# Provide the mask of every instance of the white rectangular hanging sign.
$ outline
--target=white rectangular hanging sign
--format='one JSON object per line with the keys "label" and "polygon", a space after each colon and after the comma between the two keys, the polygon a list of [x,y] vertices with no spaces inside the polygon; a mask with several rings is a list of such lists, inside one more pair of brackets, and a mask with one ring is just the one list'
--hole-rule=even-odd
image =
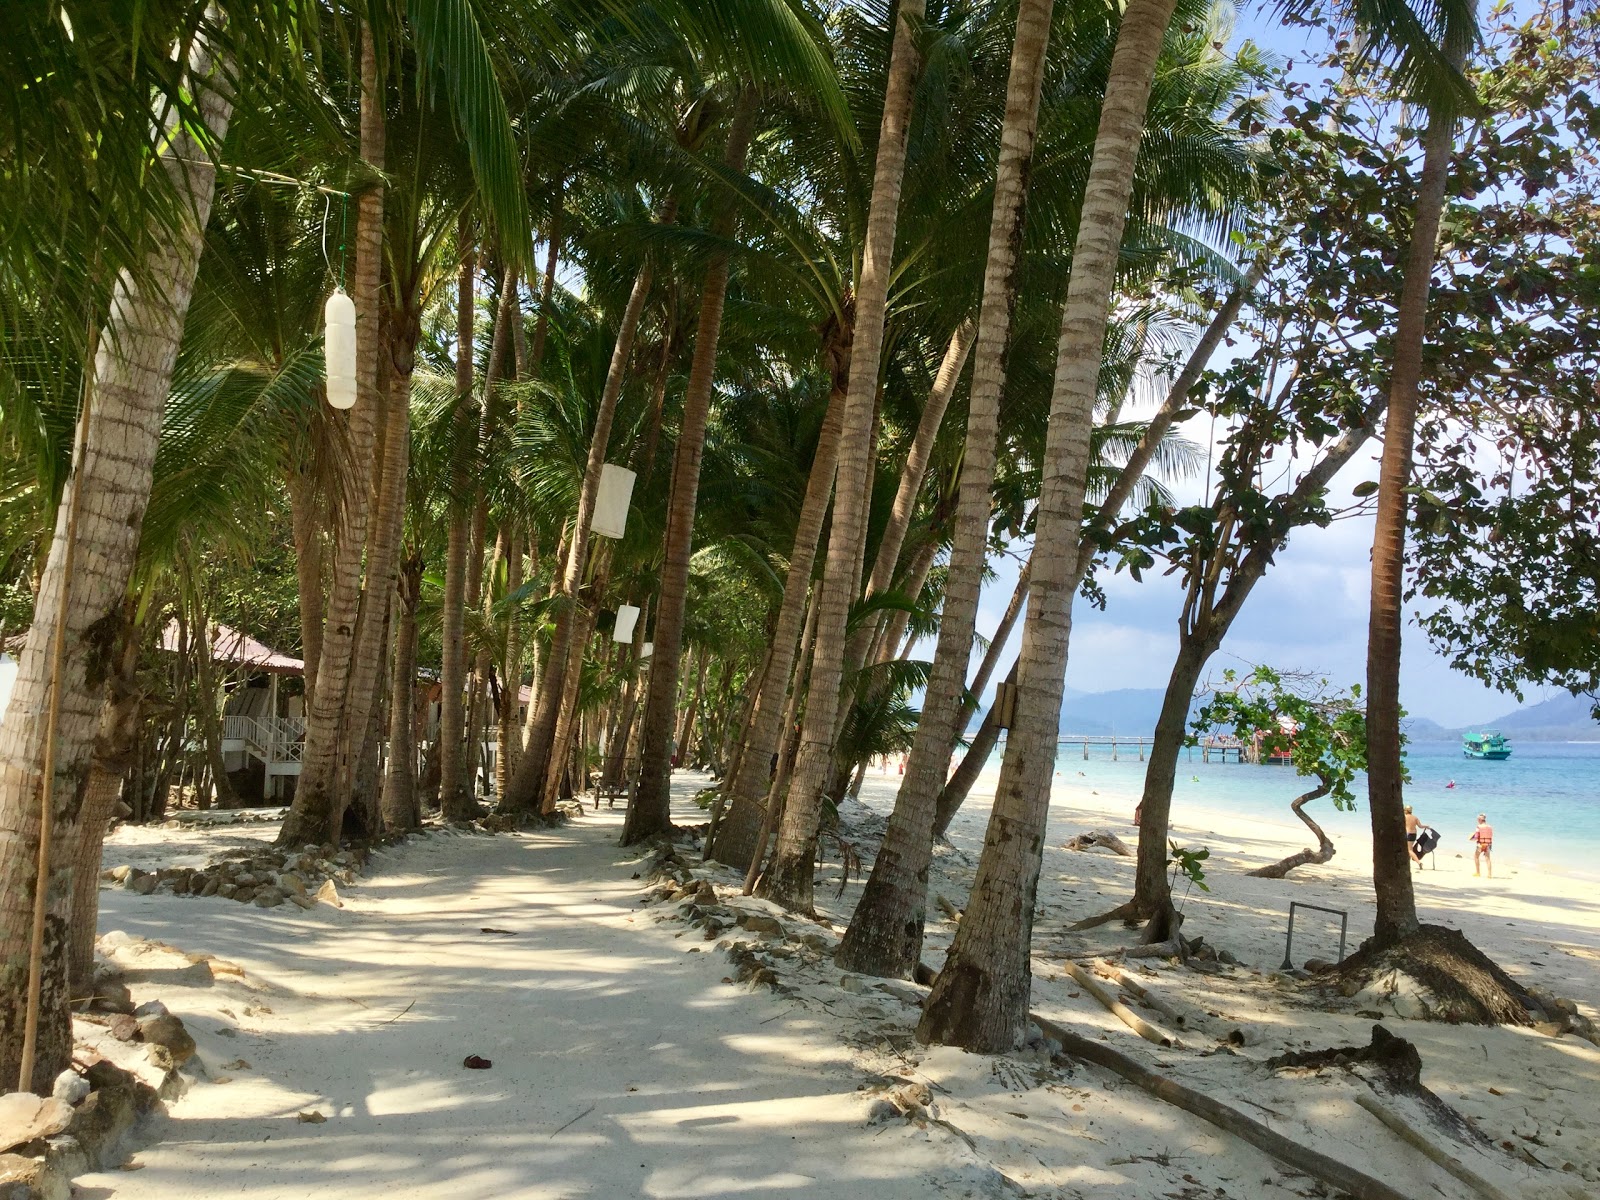
{"label": "white rectangular hanging sign", "polygon": [[624,535],[632,492],[636,477],[635,472],[607,462],[602,468],[595,509],[591,524],[591,533],[613,539],[621,539]]}

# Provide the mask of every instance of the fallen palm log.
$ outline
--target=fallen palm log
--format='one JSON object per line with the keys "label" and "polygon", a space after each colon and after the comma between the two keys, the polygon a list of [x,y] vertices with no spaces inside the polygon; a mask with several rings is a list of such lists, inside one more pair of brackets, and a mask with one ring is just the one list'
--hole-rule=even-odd
{"label": "fallen palm log", "polygon": [[1066,961],[1065,966],[1067,971],[1075,981],[1109,1011],[1145,1040],[1165,1047],[1182,1048],[1182,1044],[1175,1036],[1140,1016],[1114,996],[1077,963]]}
{"label": "fallen palm log", "polygon": [[1359,1200],[1410,1200],[1394,1188],[1348,1165],[1288,1139],[1221,1102],[1167,1078],[1105,1044],[1075,1034],[1035,1013],[1031,1018],[1045,1035],[1056,1040],[1068,1055],[1106,1069],[1161,1100],[1174,1105],[1251,1144],[1281,1162]]}
{"label": "fallen palm log", "polygon": [[1512,1200],[1509,1194],[1458,1160],[1445,1148],[1435,1144],[1426,1134],[1412,1127],[1403,1116],[1387,1107],[1371,1092],[1362,1092],[1355,1096],[1356,1103],[1373,1115],[1395,1134],[1454,1177],[1471,1187],[1488,1200]]}

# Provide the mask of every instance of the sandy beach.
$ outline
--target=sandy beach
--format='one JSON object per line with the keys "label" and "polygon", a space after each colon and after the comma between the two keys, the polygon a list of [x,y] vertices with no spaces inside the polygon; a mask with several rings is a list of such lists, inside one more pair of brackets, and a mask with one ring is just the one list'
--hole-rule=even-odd
{"label": "sandy beach", "polygon": [[[739,896],[734,874],[714,865],[695,869],[732,913],[777,916],[785,938],[732,928],[711,940],[685,923],[691,904],[653,903],[636,854],[616,847],[621,811],[600,811],[562,830],[488,837],[433,833],[380,853],[341,909],[260,910],[222,901],[104,890],[102,920],[112,958],[143,969],[134,999],[160,998],[187,1022],[200,1047],[188,1092],[147,1133],[133,1171],[83,1176],[84,1194],[138,1200],[211,1197],[923,1197],[1283,1197],[1327,1194],[1258,1150],[1094,1068],[1056,1058],[1038,1046],[995,1058],[919,1046],[912,1037],[922,988],[841,976],[830,953],[863,881],[838,889],[838,856],[831,853],[818,881],[818,924]],[[1146,988],[1195,1018],[1173,1050],[1141,1041],[1064,974],[1067,956],[1111,955],[1135,936],[1118,926],[1070,935],[1068,923],[1118,902],[1131,888],[1132,860],[1059,848],[1072,833],[1106,827],[1131,840],[1126,796],[1053,807],[1035,933],[1033,1010],[1227,1102],[1278,1132],[1379,1176],[1407,1196],[1472,1200],[1474,1193],[1389,1133],[1350,1099],[1362,1085],[1329,1073],[1270,1071],[1263,1060],[1285,1050],[1367,1043],[1372,1020],[1318,1009],[1297,982],[1277,976],[1289,899],[1348,909],[1352,947],[1371,927],[1363,845],[1347,837],[1333,862],[1280,880],[1246,879],[1240,871],[1303,845],[1291,826],[1187,813],[1174,836],[1212,849],[1210,891],[1186,898],[1187,929],[1230,951],[1241,964],[1213,976],[1155,961],[1136,968]],[[1600,1048],[1572,1037],[1386,1018],[1385,1026],[1419,1047],[1425,1084],[1472,1121],[1485,1141],[1460,1153],[1512,1197],[1593,1197],[1600,1174]],[[1418,885],[1427,919],[1457,926],[1515,974],[1575,998],[1592,1017],[1600,969],[1600,908],[1577,882],[1523,872],[1485,883],[1447,853]],[[273,823],[220,830],[122,829],[107,848],[107,864],[201,858],[273,835]],[[961,907],[981,840],[988,799],[975,795],[937,858],[932,891]],[[868,853],[893,800],[895,780],[869,774],[862,803],[846,806],[847,836]],[[243,970],[194,987],[179,970],[193,952],[217,954]],[[752,953],[775,973],[773,986],[738,983],[721,943]],[[1298,924],[1296,958],[1335,954],[1338,934],[1309,920]],[[908,1087],[926,1089],[927,1105],[884,1121],[880,1099]],[[705,819],[687,800],[705,779],[680,772],[673,788],[681,824]],[[924,960],[937,967],[955,927],[932,912]],[[1215,1033],[1247,1026],[1250,1043],[1228,1047]],[[494,1061],[489,1072],[461,1069],[469,1052]]]}

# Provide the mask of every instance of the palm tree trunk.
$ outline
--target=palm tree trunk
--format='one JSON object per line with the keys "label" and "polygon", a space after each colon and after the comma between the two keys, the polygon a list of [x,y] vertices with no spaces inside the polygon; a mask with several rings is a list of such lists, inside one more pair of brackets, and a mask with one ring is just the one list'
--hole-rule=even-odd
{"label": "palm tree trunk", "polygon": [[848,609],[859,593],[865,537],[865,495],[875,453],[872,437],[886,315],[887,291],[891,273],[915,80],[920,66],[914,31],[925,10],[924,0],[904,0],[898,5],[857,298],[855,333],[836,484],[839,501],[835,507],[819,604],[817,635],[799,757],[785,802],[775,858],[764,884],[768,896],[793,911],[811,910],[813,846],[820,814],[820,799],[833,763],[835,730],[846,651]]}
{"label": "palm tree trunk", "polygon": [[1412,479],[1415,431],[1430,287],[1454,141],[1454,116],[1433,114],[1423,138],[1424,160],[1397,319],[1373,547],[1367,674],[1367,706],[1369,810],[1373,841],[1376,912],[1374,935],[1380,944],[1395,942],[1419,928],[1410,863],[1404,837],[1399,692],[1407,494]]}
{"label": "palm tree trunk", "polygon": [[[621,319],[593,431],[575,520],[568,542],[560,590],[563,602],[557,613],[554,632],[528,720],[523,751],[501,806],[509,811],[528,812],[542,807],[545,785],[553,759],[555,737],[565,688],[565,668],[572,649],[573,629],[590,539],[590,530],[615,409],[625,381],[635,335],[653,279],[653,265],[648,259],[638,273]],[[672,221],[676,208],[669,202],[662,223]]]}
{"label": "palm tree trunk", "polygon": [[1129,0],[1111,63],[1082,209],[1062,323],[1038,509],[1034,564],[1019,672],[1015,718],[970,903],[917,1028],[918,1038],[983,1052],[1010,1048],[1027,1020],[1032,926],[1054,756],[1038,750],[1055,744],[1071,628],[1071,612],[1094,407],[1105,332],[1138,151],[1156,64],[1176,0]]}
{"label": "palm tree trunk", "polygon": [[[924,407],[898,483],[889,518],[881,538],[865,594],[871,596],[888,590],[900,561],[901,553],[942,422],[970,353],[977,328],[974,321],[968,317],[953,332]],[[1015,198],[1019,235],[1022,191],[1019,180]],[[1033,104],[1036,125],[1037,98],[1036,94]],[[1028,151],[1031,158],[1032,135],[1030,131]],[[1014,260],[1015,250],[1013,246],[1007,251]],[[1053,4],[1053,0],[1044,0],[1046,8]]]}
{"label": "palm tree trunk", "polygon": [[476,812],[476,800],[470,788],[470,755],[465,744],[464,694],[467,674],[464,635],[471,529],[467,500],[475,425],[472,405],[474,358],[476,248],[469,214],[462,212],[458,233],[459,266],[457,296],[456,387],[457,407],[453,422],[452,474],[448,502],[451,515],[448,529],[441,637],[441,689],[438,741],[441,817],[447,821],[469,820]]}
{"label": "palm tree trunk", "polygon": [[[382,735],[372,719],[381,690],[378,680],[389,654],[390,614],[398,571],[400,544],[403,536],[409,462],[411,387],[420,322],[416,313],[394,312],[387,323],[387,407],[384,424],[381,472],[369,527],[363,609],[346,707],[347,770],[348,787],[340,797],[341,814],[353,802],[360,813],[376,816],[380,800],[364,789],[357,764],[366,750],[366,741]],[[378,832],[376,821],[363,823],[368,835]]]}
{"label": "palm tree trunk", "polygon": [[[996,746],[1000,730],[998,705],[993,705],[986,714],[960,763],[942,789],[936,802],[933,835],[936,839],[944,837],[954,816],[966,799]],[[1019,666],[1015,659],[1006,678],[1006,685],[1015,687]]]}
{"label": "palm tree trunk", "polygon": [[632,736],[639,692],[641,663],[640,654],[643,644],[648,613],[642,604],[641,611],[636,622],[631,646],[627,648],[624,659],[628,672],[615,734],[607,750],[607,758],[602,775],[602,788],[607,790],[621,787],[624,783],[628,749]]}
{"label": "palm tree trunk", "polygon": [[[653,656],[642,721],[640,775],[624,821],[623,845],[670,830],[670,752],[699,480],[729,272],[729,259],[726,251],[715,254],[707,266],[697,327],[695,351],[686,388],[675,455],[657,603]],[[731,126],[723,160],[730,171],[742,173],[757,114],[758,100],[752,88],[742,93]],[[729,199],[711,225],[717,240],[731,240],[736,226],[736,208]]]}
{"label": "palm tree trunk", "polygon": [[[675,737],[679,765],[687,766],[692,763],[691,744],[696,718],[702,702],[710,660],[709,652],[703,650],[697,655],[698,663],[695,682]],[[725,668],[731,667],[731,659],[725,664]]]}
{"label": "palm tree trunk", "polygon": [[1027,183],[1032,160],[1053,0],[1022,0],[1019,10],[996,179],[995,194],[952,549],[936,651],[911,752],[880,851],[836,958],[843,969],[882,975],[908,975],[920,960],[936,801],[947,772],[952,747],[966,721],[963,700],[984,570],[1005,357],[1015,299],[1015,270],[1021,242]]}
{"label": "palm tree trunk", "polygon": [[[499,709],[497,715],[497,744],[495,789],[497,800],[503,800],[521,748],[518,720],[523,656],[520,621],[514,605],[508,613]],[[507,547],[507,594],[514,595],[521,589],[523,582],[523,551],[520,525],[513,519],[506,525],[505,536]]]}
{"label": "palm tree trunk", "polygon": [[[72,898],[72,852],[84,783],[102,706],[109,641],[134,566],[141,524],[148,500],[160,427],[215,189],[213,149],[220,145],[231,117],[232,95],[216,90],[215,81],[228,75],[205,41],[195,41],[187,72],[209,143],[202,145],[188,128],[170,127],[162,162],[183,213],[177,227],[153,239],[140,276],[120,276],[85,384],[85,411],[29,629],[0,733],[0,949],[6,972],[0,987],[0,1082],[10,1088],[21,1074],[36,887],[47,882],[36,1048],[32,1077],[21,1084],[47,1096],[53,1079],[70,1064],[72,1043],[68,1005],[68,948]],[[39,880],[48,716],[52,686],[59,701],[54,744],[48,879]],[[64,624],[59,672],[51,668],[58,627]],[[68,519],[76,511],[75,550],[68,550]]]}
{"label": "palm tree trunk", "polygon": [[769,659],[760,684],[735,771],[727,788],[726,815],[712,814],[716,837],[707,847],[716,860],[741,869],[748,869],[762,827],[767,793],[770,786],[772,756],[777,753],[785,731],[783,714],[796,664],[796,649],[806,618],[815,559],[831,497],[843,425],[846,387],[835,387],[830,395],[798,520]]}
{"label": "palm tree trunk", "polygon": [[279,845],[336,842],[340,834],[337,787],[339,754],[361,595],[361,567],[368,531],[370,474],[378,413],[382,406],[378,383],[384,195],[381,182],[385,153],[385,123],[375,44],[370,27],[362,26],[360,67],[361,83],[360,152],[373,181],[358,198],[355,265],[351,291],[357,312],[357,404],[348,417],[349,476],[339,510],[331,582],[314,693],[309,702],[301,771],[291,810],[279,834]]}
{"label": "palm tree trunk", "polygon": [[762,817],[745,876],[744,895],[752,893],[770,841],[781,819],[783,803],[789,787],[799,742],[799,708],[808,689],[819,610],[818,597],[814,595],[811,600],[800,647],[794,686],[786,701],[782,730],[783,740],[778,747],[771,768],[772,777],[762,807]]}
{"label": "palm tree trunk", "polygon": [[540,810],[546,814],[553,812],[556,801],[562,797],[562,779],[568,768],[571,750],[580,722],[579,703],[583,664],[596,619],[593,611],[586,606],[578,608],[573,618],[568,657],[562,676],[564,680],[549,767]]}
{"label": "palm tree trunk", "polygon": [[289,472],[287,484],[291,507],[292,535],[295,549],[302,655],[304,663],[304,699],[308,712],[315,694],[317,668],[320,658],[324,612],[321,531],[324,525],[325,506],[321,504],[312,476],[296,469]]}
{"label": "palm tree trunk", "polygon": [[415,688],[418,635],[417,619],[423,563],[420,556],[413,556],[404,563],[399,575],[396,597],[397,611],[389,719],[389,746],[381,802],[382,825],[385,832],[398,832],[413,828],[420,822],[416,774],[415,724],[416,720]]}

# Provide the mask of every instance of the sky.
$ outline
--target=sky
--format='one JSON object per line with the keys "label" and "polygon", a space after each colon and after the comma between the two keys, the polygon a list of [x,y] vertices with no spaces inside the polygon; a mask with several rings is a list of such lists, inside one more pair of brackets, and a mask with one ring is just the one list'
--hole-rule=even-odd
{"label": "sky", "polygon": [[[1298,529],[1252,594],[1208,670],[1213,678],[1226,669],[1262,664],[1314,673],[1339,686],[1364,681],[1372,517],[1364,515],[1335,522],[1331,527]],[[1077,600],[1066,686],[1084,692],[1164,687],[1176,652],[1181,590],[1175,579],[1149,573],[1138,584],[1122,573],[1100,578],[1108,601],[1104,612]],[[1487,721],[1518,706],[1517,701],[1452,670],[1409,619],[1402,654],[1402,703],[1409,714],[1452,727]],[[1312,65],[1327,49],[1320,33],[1284,28],[1267,8],[1257,5],[1242,10],[1233,40],[1250,37],[1293,62],[1296,76],[1312,80],[1326,73]],[[995,563],[996,578],[983,590],[978,629],[986,638],[993,632],[1013,591],[1019,564],[1010,559]],[[1381,444],[1376,438],[1335,479],[1329,501],[1347,498],[1353,485],[1376,476]],[[1202,448],[1211,442],[1209,417],[1191,420],[1180,432]],[[1203,482],[1174,485],[1180,502],[1193,502],[1203,490]],[[1001,678],[1020,639],[1020,623],[995,675]],[[1551,693],[1537,690],[1527,696],[1530,704]],[[931,643],[917,653],[933,652]]]}

